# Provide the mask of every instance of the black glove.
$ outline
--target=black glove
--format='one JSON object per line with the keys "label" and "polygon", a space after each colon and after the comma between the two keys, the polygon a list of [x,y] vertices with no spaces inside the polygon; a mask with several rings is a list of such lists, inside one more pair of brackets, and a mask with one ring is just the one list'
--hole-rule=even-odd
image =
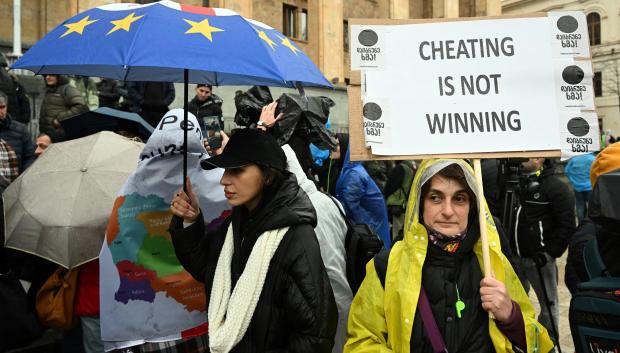
{"label": "black glove", "polygon": [[545,252],[543,251],[539,252],[538,252],[533,256],[533,260],[538,267],[542,267],[546,265],[547,261],[547,256]]}

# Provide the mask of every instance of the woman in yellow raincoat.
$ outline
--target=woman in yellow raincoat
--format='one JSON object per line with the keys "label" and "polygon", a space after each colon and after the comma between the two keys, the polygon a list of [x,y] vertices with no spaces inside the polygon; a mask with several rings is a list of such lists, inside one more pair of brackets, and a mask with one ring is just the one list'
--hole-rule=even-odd
{"label": "woman in yellow raincoat", "polygon": [[508,352],[549,352],[554,346],[546,331],[536,320],[534,310],[512,267],[502,253],[498,233],[489,211],[485,209],[489,239],[491,265],[494,277],[482,278],[482,255],[476,198],[484,196],[477,190],[472,168],[463,160],[438,159],[426,161],[420,166],[413,183],[406,211],[404,240],[396,243],[389,253],[380,254],[377,263],[382,255],[387,266],[381,280],[373,259],[367,266],[367,274],[351,305],[345,353],[380,352]]}

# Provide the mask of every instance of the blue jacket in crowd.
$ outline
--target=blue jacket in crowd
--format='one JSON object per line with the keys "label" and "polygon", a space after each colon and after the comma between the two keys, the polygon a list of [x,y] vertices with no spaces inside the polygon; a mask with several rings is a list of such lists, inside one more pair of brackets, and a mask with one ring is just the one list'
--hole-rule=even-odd
{"label": "blue jacket in crowd", "polygon": [[587,154],[580,155],[571,158],[564,169],[566,175],[573,186],[576,192],[588,191],[592,190],[590,179],[590,169],[595,157],[591,152]]}
{"label": "blue jacket in crowd", "polygon": [[361,162],[351,162],[348,147],[340,176],[337,182],[335,191],[336,197],[342,204],[350,221],[354,224],[368,224],[379,236],[388,250],[391,246],[391,241],[386,204],[383,197],[383,194],[364,168]]}

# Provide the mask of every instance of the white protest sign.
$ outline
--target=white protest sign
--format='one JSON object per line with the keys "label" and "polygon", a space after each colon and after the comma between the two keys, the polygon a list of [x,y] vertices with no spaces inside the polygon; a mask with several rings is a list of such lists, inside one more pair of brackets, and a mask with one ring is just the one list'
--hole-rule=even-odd
{"label": "white protest sign", "polygon": [[385,40],[386,36],[383,32],[388,28],[372,29],[353,27],[352,38],[356,38],[356,43],[360,44],[351,53],[351,63],[352,67],[367,69],[371,70],[376,69],[381,70],[385,65],[385,60],[386,44]]}
{"label": "white protest sign", "polygon": [[553,54],[555,58],[566,57],[583,57],[590,58],[589,43],[589,38],[587,30],[587,22],[583,13],[578,11],[558,11],[556,12],[549,12],[548,16],[550,28],[550,32],[551,44],[553,48]]}
{"label": "white protest sign", "polygon": [[590,61],[556,60],[556,63],[560,64],[555,66],[556,86],[556,94],[558,98],[558,103],[559,107],[568,109],[575,108],[594,110],[594,99],[593,76],[592,66]]}
{"label": "white protest sign", "polygon": [[[506,18],[392,25],[374,24],[351,25],[351,70],[361,70],[361,91],[363,126],[366,144],[374,155],[390,156],[487,153],[493,152],[554,151],[567,148],[565,132],[571,134],[570,129],[560,127],[574,117],[574,111],[594,110],[594,101],[591,63],[573,49],[570,55],[560,53],[551,39],[553,31],[559,31],[557,23],[565,14],[557,13],[552,17]],[[375,68],[365,67],[361,56],[368,43],[362,43],[362,35],[373,38],[373,43],[382,43]],[[587,30],[583,13],[571,13],[578,28],[559,26],[564,30],[572,30],[573,36],[557,38],[577,41],[574,47],[579,49]]]}
{"label": "white protest sign", "polygon": [[591,111],[583,111],[575,110],[565,112],[560,124],[560,128],[562,143],[561,147],[563,160],[581,154],[600,150],[600,144],[598,118],[595,112]]}

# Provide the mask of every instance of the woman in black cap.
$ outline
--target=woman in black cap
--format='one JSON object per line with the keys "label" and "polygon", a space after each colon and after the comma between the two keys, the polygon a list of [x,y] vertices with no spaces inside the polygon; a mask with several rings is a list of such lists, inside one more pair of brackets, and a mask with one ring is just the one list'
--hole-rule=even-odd
{"label": "woman in black cap", "polygon": [[173,198],[171,209],[174,215],[171,226],[171,232],[176,254],[183,266],[198,280],[204,282],[208,300],[209,344],[211,352],[331,352],[337,321],[337,311],[331,288],[320,254],[319,246],[313,229],[317,221],[315,211],[309,199],[299,186],[294,175],[286,171],[286,157],[274,138],[259,129],[242,129],[232,136],[221,154],[203,161],[202,165],[204,169],[222,168],[226,169],[220,181],[233,212],[224,224],[212,231],[206,231],[198,201],[188,180],[187,193],[181,191]]}

